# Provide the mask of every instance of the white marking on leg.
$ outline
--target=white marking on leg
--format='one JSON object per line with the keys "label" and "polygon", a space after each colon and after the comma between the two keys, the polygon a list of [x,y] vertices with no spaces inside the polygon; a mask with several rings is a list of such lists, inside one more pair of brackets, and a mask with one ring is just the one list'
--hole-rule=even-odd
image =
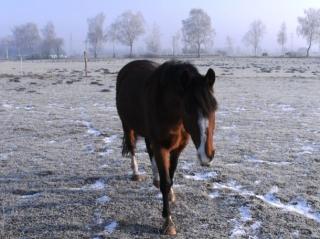
{"label": "white marking on leg", "polygon": [[208,119],[204,117],[203,116],[200,112],[198,122],[200,133],[200,145],[198,149],[197,150],[199,159],[200,159],[201,164],[205,165],[209,165],[210,161],[210,160],[207,156],[205,150],[206,137],[207,137],[206,133],[206,129],[208,126]]}
{"label": "white marking on leg", "polygon": [[133,173],[133,175],[139,175],[138,164],[135,156],[132,156],[131,161],[131,166]]}
{"label": "white marking on leg", "polygon": [[152,165],[153,179],[155,181],[160,181],[159,176],[158,168],[154,157],[153,157],[151,161],[152,161]]}
{"label": "white marking on leg", "polygon": [[175,202],[176,200],[175,194],[173,189],[171,186],[169,194],[169,199],[171,202]]}

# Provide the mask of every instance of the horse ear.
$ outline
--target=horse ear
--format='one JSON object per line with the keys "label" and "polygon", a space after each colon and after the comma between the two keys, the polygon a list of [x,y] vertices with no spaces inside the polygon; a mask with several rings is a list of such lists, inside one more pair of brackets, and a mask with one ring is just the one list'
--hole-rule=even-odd
{"label": "horse ear", "polygon": [[191,82],[191,79],[188,71],[184,70],[186,71],[183,71],[179,79],[179,91],[182,93],[186,92],[185,91],[189,86]]}
{"label": "horse ear", "polygon": [[210,88],[212,88],[215,82],[215,73],[213,69],[209,68],[205,76],[205,79],[208,84]]}

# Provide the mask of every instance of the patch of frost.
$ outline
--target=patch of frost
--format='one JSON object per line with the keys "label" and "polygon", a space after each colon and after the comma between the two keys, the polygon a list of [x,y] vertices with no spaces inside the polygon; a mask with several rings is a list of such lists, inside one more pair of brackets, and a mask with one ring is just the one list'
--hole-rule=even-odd
{"label": "patch of frost", "polygon": [[287,204],[281,202],[281,200],[274,194],[278,191],[273,191],[271,188],[271,191],[264,195],[256,195],[256,197],[269,204],[270,205],[287,211],[296,213],[301,215],[310,219],[312,219],[320,223],[320,211],[316,211],[313,209],[311,207],[306,201],[305,199],[297,199],[292,201]]}
{"label": "patch of frost", "polygon": [[104,180],[100,179],[98,180],[97,180],[93,183],[92,184],[84,185],[83,187],[77,188],[67,188],[70,190],[79,191],[83,190],[85,191],[90,190],[88,191],[93,190],[101,190],[105,188],[106,186]]}
{"label": "patch of frost", "polygon": [[212,192],[208,194],[209,198],[213,199],[219,197],[220,195],[218,191],[213,191],[215,192]]}
{"label": "patch of frost", "polygon": [[240,214],[241,218],[241,221],[245,222],[248,221],[252,220],[250,208],[247,206],[241,206],[239,209]]}
{"label": "patch of frost", "polygon": [[90,190],[101,190],[105,188],[105,182],[102,180],[100,179],[98,180],[94,183],[90,185],[85,186],[84,189],[86,189],[86,188]]}
{"label": "patch of frost", "polygon": [[97,129],[93,127],[91,122],[87,121],[82,121],[82,124],[87,127],[87,133],[91,135],[98,136],[102,135],[101,134],[101,132]]}
{"label": "patch of frost", "polygon": [[97,198],[96,201],[98,204],[103,204],[101,205],[105,204],[111,200],[110,197],[109,197],[105,195],[104,196]]}
{"label": "patch of frost", "polygon": [[117,228],[118,224],[116,221],[112,221],[112,222],[107,225],[106,225],[104,229],[107,234],[112,234],[116,228]]}
{"label": "patch of frost", "polygon": [[278,106],[282,111],[287,112],[295,111],[295,108],[290,105],[286,104],[279,104]]}
{"label": "patch of frost", "polygon": [[282,203],[280,199],[275,195],[279,190],[278,186],[273,186],[270,190],[269,192],[264,195],[259,195],[255,194],[251,191],[243,190],[241,185],[236,184],[234,181],[232,181],[226,184],[216,183],[213,184],[213,189],[227,189],[231,191],[236,192],[243,196],[253,196],[272,206],[291,212],[293,212],[301,215],[310,219],[312,219],[319,223],[320,223],[320,211],[318,211],[314,209],[303,199],[297,199],[292,201],[287,204]]}
{"label": "patch of frost", "polygon": [[6,108],[10,109],[14,107],[13,106],[9,104],[5,103],[4,103],[1,105],[5,108]]}
{"label": "patch of frost", "polygon": [[196,173],[193,175],[184,175],[184,177],[188,179],[192,179],[198,181],[203,181],[211,179],[217,176],[217,173],[215,172],[205,172],[203,173]]}
{"label": "patch of frost", "polygon": [[109,144],[113,143],[114,139],[115,141],[117,137],[117,135],[113,135],[106,137],[102,140],[107,144]]}
{"label": "patch of frost", "polygon": [[245,155],[244,158],[246,160],[249,162],[256,163],[262,163],[272,165],[287,165],[291,163],[286,161],[276,162],[268,161],[257,159],[256,157],[249,155]]}

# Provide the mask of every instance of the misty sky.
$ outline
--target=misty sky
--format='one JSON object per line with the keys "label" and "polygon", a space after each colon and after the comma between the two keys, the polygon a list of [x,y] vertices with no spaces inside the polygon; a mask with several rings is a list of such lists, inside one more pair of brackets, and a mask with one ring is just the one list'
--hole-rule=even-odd
{"label": "misty sky", "polygon": [[[243,36],[246,32],[250,23],[256,19],[260,19],[266,24],[266,33],[261,48],[269,51],[280,50],[276,42],[276,35],[282,22],[285,21],[288,29],[288,41],[287,46],[290,50],[291,46],[295,48],[304,47],[304,40],[296,35],[297,16],[303,16],[303,10],[311,7],[316,8],[320,8],[320,0],[202,0],[117,0],[113,1],[101,0],[1,0],[0,29],[0,37],[3,37],[11,33],[13,26],[29,22],[36,22],[41,29],[46,22],[51,21],[55,24],[58,35],[65,38],[65,47],[68,51],[70,47],[70,37],[72,34],[72,48],[75,50],[83,50],[87,27],[87,18],[95,15],[100,12],[104,12],[106,16],[106,25],[109,25],[118,15],[127,10],[140,11],[143,15],[146,21],[148,30],[156,22],[160,27],[162,38],[162,48],[170,48],[171,35],[181,28],[181,21],[187,17],[191,8],[202,8],[210,15],[216,34],[214,41],[214,48],[222,48],[226,46],[226,35],[231,36],[235,42],[235,47],[239,46],[244,50],[246,49],[242,41]],[[146,36],[142,36],[136,49],[139,50],[143,49]],[[318,44],[312,50],[319,50]],[[291,35],[293,35],[293,41],[291,41]]]}

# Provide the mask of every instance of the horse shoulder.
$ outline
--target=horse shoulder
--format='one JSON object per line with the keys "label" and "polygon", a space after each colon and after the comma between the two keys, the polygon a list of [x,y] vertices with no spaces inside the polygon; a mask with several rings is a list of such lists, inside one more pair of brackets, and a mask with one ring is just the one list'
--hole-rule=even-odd
{"label": "horse shoulder", "polygon": [[170,151],[180,148],[184,148],[187,143],[189,138],[189,134],[185,131],[182,123],[180,124],[175,126],[171,128],[166,130],[162,130],[162,133],[159,141],[158,142],[164,147]]}

